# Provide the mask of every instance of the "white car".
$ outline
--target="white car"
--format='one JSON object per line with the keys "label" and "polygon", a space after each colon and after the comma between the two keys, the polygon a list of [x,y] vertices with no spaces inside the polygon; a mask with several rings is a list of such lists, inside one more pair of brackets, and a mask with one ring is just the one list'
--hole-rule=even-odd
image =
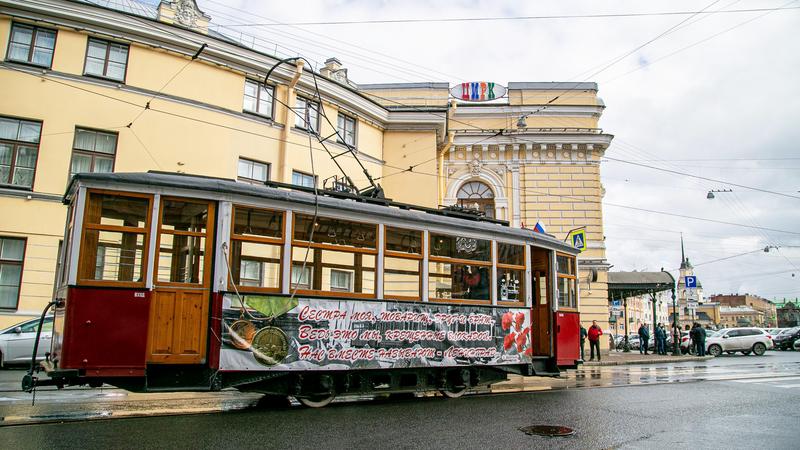
{"label": "white car", "polygon": [[[0,331],[0,367],[12,364],[26,364],[30,363],[37,331],[40,319],[38,318],[23,322]],[[37,351],[37,361],[45,359],[45,354],[50,351],[53,325],[53,316],[47,316],[44,321]]]}
{"label": "white car", "polygon": [[730,353],[739,351],[748,356],[751,352],[759,356],[763,355],[766,350],[773,348],[773,343],[770,337],[763,329],[757,328],[733,328],[721,330],[710,337],[706,341],[706,352],[715,357],[720,355],[724,352]]}

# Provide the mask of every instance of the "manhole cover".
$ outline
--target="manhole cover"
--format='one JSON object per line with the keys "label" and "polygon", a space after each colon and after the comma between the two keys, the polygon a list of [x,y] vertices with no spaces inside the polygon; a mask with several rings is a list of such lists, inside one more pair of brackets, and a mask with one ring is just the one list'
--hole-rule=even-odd
{"label": "manhole cover", "polygon": [[534,425],[533,426],[523,427],[519,430],[529,435],[552,436],[566,436],[573,435],[576,431],[572,429],[567,427],[562,426],[542,425]]}

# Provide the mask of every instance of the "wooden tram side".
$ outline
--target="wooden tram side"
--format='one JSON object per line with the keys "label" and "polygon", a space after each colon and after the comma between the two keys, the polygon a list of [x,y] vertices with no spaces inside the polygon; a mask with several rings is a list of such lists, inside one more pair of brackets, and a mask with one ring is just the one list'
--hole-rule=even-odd
{"label": "wooden tram side", "polygon": [[[439,389],[453,396],[471,387],[505,380],[508,373],[553,376],[562,368],[577,366],[577,293],[576,250],[549,236],[511,228],[492,221],[465,220],[388,206],[368,204],[272,187],[245,185],[228,180],[174,174],[150,173],[142,174],[78,174],[64,197],[69,209],[60,274],[57,279],[54,337],[50,355],[42,366],[50,378],[36,380],[39,385],[109,384],[135,391],[235,388],[298,397],[316,405],[338,393],[401,392]],[[495,358],[444,358],[445,344],[434,344],[437,355],[404,363],[336,365],[326,360],[313,367],[272,361],[283,353],[240,359],[255,349],[254,334],[274,351],[276,339],[291,347],[300,341],[287,341],[284,330],[297,329],[297,312],[282,311],[280,317],[254,316],[244,296],[263,296],[279,303],[300,298],[312,304],[334,300],[351,307],[429,312],[442,311],[524,311],[531,324],[524,331],[525,353],[508,365]],[[377,343],[355,337],[350,344],[355,348],[405,348],[403,341]],[[375,324],[378,333],[395,330],[425,330],[419,323]],[[454,331],[478,330],[479,326],[455,325]],[[230,333],[233,326],[243,325],[244,335]],[[364,323],[352,323],[354,331],[370,327]],[[231,355],[245,363],[231,365]],[[456,250],[466,245],[472,253]],[[476,346],[465,341],[464,349]]]}

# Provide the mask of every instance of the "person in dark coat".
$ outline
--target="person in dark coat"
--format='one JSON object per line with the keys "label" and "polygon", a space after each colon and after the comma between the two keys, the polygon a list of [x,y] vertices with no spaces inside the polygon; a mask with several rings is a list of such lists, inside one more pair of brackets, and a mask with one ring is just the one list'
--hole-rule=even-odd
{"label": "person in dark coat", "polygon": [[706,332],[704,328],[698,324],[698,334],[699,344],[697,352],[697,356],[705,356],[706,352],[705,353],[706,344],[705,346],[706,336]]}
{"label": "person in dark coat", "polygon": [[690,337],[692,341],[692,345],[695,351],[694,353],[698,356],[704,356],[704,348],[705,332],[699,324],[695,322],[692,326],[690,333]]}
{"label": "person in dark coat", "polygon": [[639,328],[638,332],[640,343],[640,352],[648,356],[648,347],[650,335],[648,327],[642,323]]}
{"label": "person in dark coat", "polygon": [[584,350],[586,338],[588,337],[587,331],[583,326],[581,323],[580,328],[580,352],[581,360],[585,360],[585,350]]}
{"label": "person in dark coat", "polygon": [[661,355],[665,354],[665,336],[662,324],[659,323],[656,327],[654,332],[655,336],[655,345],[657,354]]}

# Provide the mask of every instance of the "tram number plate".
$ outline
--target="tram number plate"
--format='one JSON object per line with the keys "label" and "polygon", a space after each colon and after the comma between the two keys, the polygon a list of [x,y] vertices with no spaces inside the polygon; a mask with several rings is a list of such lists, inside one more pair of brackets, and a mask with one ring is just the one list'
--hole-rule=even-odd
{"label": "tram number plate", "polygon": [[143,292],[135,292],[134,295],[135,298],[145,298],[145,293]]}

